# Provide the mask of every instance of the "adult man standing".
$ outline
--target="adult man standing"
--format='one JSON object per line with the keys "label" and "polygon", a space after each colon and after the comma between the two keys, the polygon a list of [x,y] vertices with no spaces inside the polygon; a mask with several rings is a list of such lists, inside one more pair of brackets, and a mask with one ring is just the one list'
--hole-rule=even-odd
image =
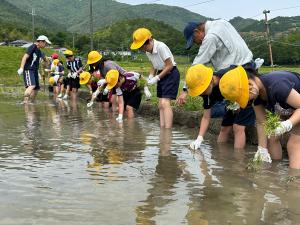
{"label": "adult man standing", "polygon": [[32,103],[34,101],[38,91],[40,89],[39,82],[39,77],[38,73],[39,65],[40,58],[43,58],[44,61],[48,61],[47,60],[45,56],[41,51],[40,49],[45,47],[47,43],[48,44],[52,44],[49,40],[45,35],[41,35],[36,39],[35,43],[34,43],[29,47],[28,48],[21,61],[20,67],[17,72],[20,76],[23,75],[24,79],[24,84],[26,89],[24,93],[24,104],[29,102],[30,99]]}
{"label": "adult man standing", "polygon": [[[252,67],[255,68],[255,65],[252,59],[253,55],[242,38],[231,24],[225,20],[219,19],[221,20],[207,21],[204,23],[189,22],[184,29],[184,35],[187,42],[186,49],[190,49],[193,43],[200,45],[198,53],[193,62],[193,65],[200,64],[206,64],[211,63],[217,73],[222,74],[228,70],[232,65],[242,65],[246,68]],[[235,118],[231,116],[232,117],[225,120],[229,122],[225,125],[222,125],[218,139],[218,142],[223,142],[227,141],[230,132],[233,126],[233,128],[235,139],[235,148],[244,148],[246,138],[245,135],[245,124],[241,124],[240,122],[236,122]],[[203,136],[205,132],[201,132],[208,124],[211,117],[211,112],[210,110],[205,114],[203,115],[200,126],[198,138],[190,145],[195,149],[199,148],[203,140]],[[186,85],[178,98],[176,103],[183,104],[186,102],[187,93],[187,87]],[[251,107],[245,110],[253,110]],[[244,116],[249,115],[247,111]]]}

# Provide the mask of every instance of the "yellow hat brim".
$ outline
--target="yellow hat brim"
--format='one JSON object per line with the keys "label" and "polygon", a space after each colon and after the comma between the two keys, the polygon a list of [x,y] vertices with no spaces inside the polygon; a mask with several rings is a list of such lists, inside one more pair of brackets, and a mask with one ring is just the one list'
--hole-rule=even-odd
{"label": "yellow hat brim", "polygon": [[239,104],[241,108],[246,108],[247,105],[249,100],[249,83],[247,74],[243,67],[240,66],[238,69],[239,70],[239,74],[241,82],[241,86],[240,97],[241,98],[237,99],[237,103]]}
{"label": "yellow hat brim", "polygon": [[89,75],[84,78],[85,79],[80,79],[79,83],[81,84],[79,85],[83,85],[87,84],[91,77],[90,73]]}
{"label": "yellow hat brim", "polygon": [[115,82],[108,84],[107,83],[107,87],[106,85],[107,89],[111,90],[111,89],[115,87],[118,81],[117,79]]}
{"label": "yellow hat brim", "polygon": [[87,63],[88,64],[90,64],[88,65],[93,64],[97,62],[102,59],[102,55],[100,55],[100,56],[93,60],[89,60],[88,58]]}
{"label": "yellow hat brim", "polygon": [[139,42],[133,42],[130,47],[133,51],[134,50],[141,48],[145,42],[146,41],[143,41]]}

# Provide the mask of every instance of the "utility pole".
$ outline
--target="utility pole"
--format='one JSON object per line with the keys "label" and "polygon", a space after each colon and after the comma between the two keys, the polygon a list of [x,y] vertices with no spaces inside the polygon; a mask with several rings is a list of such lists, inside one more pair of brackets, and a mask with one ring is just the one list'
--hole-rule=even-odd
{"label": "utility pole", "polygon": [[74,48],[72,48],[74,51],[75,43],[75,33],[72,33],[72,47]]}
{"label": "utility pole", "polygon": [[35,23],[34,16],[36,16],[35,11],[35,10],[32,6],[32,12],[29,14],[32,15],[32,40],[34,43],[35,39]]}
{"label": "utility pole", "polygon": [[270,13],[270,10],[264,10],[263,12],[265,15],[266,32],[268,42],[269,50],[270,59],[271,67],[273,68],[274,65],[273,62],[272,50],[271,41],[269,29],[269,23],[267,17],[267,13]]}
{"label": "utility pole", "polygon": [[93,49],[93,19],[92,8],[93,0],[90,0],[90,46],[92,52]]}

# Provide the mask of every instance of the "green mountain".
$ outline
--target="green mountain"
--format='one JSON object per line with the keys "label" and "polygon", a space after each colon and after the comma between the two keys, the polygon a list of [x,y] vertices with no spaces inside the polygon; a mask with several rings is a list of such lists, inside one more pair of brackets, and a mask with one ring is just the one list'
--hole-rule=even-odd
{"label": "green mountain", "polygon": [[257,23],[257,20],[251,19],[245,19],[241,17],[235,17],[229,21],[238,31],[244,30],[245,28],[254,24]]}
{"label": "green mountain", "polygon": [[[179,30],[182,30],[185,24],[190,21],[199,21],[205,19],[205,17],[187,10],[179,7],[169,6],[158,4],[146,4],[134,6],[132,5],[121,3],[111,0],[93,0],[93,12],[94,30],[114,23],[119,21],[140,18],[148,18],[163,21]],[[62,25],[66,27],[69,32],[85,32],[89,31],[89,0],[65,0],[61,1],[53,0],[34,0],[30,1],[18,0],[6,0],[20,9],[29,11],[33,7],[35,8],[37,14],[49,20]]]}
{"label": "green mountain", "polygon": [[[5,0],[1,0],[0,3],[0,41],[11,41],[17,39],[21,39],[32,40],[32,19],[31,15],[27,12],[17,8],[12,4]],[[35,30],[36,35],[39,33],[47,34],[50,32],[47,30],[63,30],[62,26],[55,23],[40,16],[35,16]]]}
{"label": "green mountain", "polygon": [[[277,17],[270,20],[268,22],[270,25],[270,32],[274,34],[275,33],[291,31],[300,30],[300,16],[295,16],[293,17]],[[245,19],[241,17],[236,17],[229,21],[235,26],[235,27],[238,31],[243,32],[265,32],[266,29],[264,20],[256,21],[258,20],[249,19]]]}
{"label": "green mountain", "polygon": [[[32,24],[32,16],[28,13],[31,13],[31,8],[27,10],[23,8],[19,9],[13,4],[6,0],[1,0],[0,3],[0,22],[4,24],[11,24],[18,27],[31,28]],[[62,29],[62,26],[61,26],[53,21],[46,19],[40,15],[36,15],[38,16],[35,16],[35,25],[37,28],[46,27],[51,29],[53,28]]]}
{"label": "green mountain", "polygon": [[[129,50],[130,45],[132,42],[132,34],[137,28],[144,27],[148,28],[151,32],[154,38],[167,44],[174,54],[180,54],[184,51],[185,43],[184,38],[182,32],[175,29],[171,26],[162,22],[157,21],[150,19],[134,19],[116,23],[111,26],[106,27],[99,30],[95,33],[94,38],[96,47],[103,50],[107,49],[118,50]],[[120,32],[120,28],[122,28],[122,32]]]}

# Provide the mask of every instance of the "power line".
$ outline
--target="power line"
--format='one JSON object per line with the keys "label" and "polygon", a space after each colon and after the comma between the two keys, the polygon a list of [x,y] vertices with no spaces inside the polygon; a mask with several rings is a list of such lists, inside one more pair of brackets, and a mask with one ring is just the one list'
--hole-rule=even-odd
{"label": "power line", "polygon": [[[271,12],[278,11],[286,10],[290,9],[299,8],[300,6],[293,6],[292,7],[288,7],[282,8],[268,10]],[[263,13],[260,13],[251,17],[248,18],[251,19],[252,19],[257,17],[263,15]]]}
{"label": "power line", "polygon": [[283,42],[272,40],[272,42],[279,43],[292,46],[299,47],[300,47],[300,45],[295,44],[293,43],[289,43]]}
{"label": "power line", "polygon": [[275,9],[269,11],[278,11],[290,9],[297,8],[299,8],[300,6],[292,6],[294,7],[290,7]]}
{"label": "power line", "polygon": [[207,0],[209,1],[204,1],[197,3],[188,5],[180,6],[178,7],[189,7],[198,5],[206,3],[216,1],[214,0]]}
{"label": "power line", "polygon": [[264,42],[260,44],[259,44],[252,48],[251,49],[251,50],[256,49],[259,47],[263,45],[266,45],[267,43],[268,42]]}

